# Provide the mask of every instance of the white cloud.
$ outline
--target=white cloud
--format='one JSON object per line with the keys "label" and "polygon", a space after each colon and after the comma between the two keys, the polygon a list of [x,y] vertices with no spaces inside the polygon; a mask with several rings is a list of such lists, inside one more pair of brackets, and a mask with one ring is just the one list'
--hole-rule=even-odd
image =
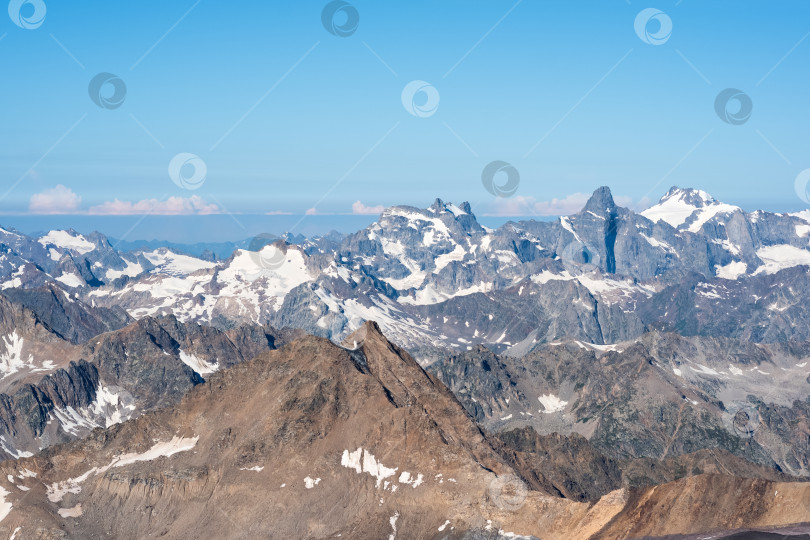
{"label": "white cloud", "polygon": [[321,213],[314,207],[307,210],[306,209],[305,215],[318,215]]}
{"label": "white cloud", "polygon": [[384,205],[370,206],[365,206],[362,202],[358,200],[352,204],[352,213],[356,215],[374,215],[381,214],[385,209]]}
{"label": "white cloud", "polygon": [[29,203],[29,212],[33,214],[78,214],[101,215],[139,215],[144,214],[167,215],[205,215],[222,213],[222,209],[215,204],[209,204],[200,197],[195,195],[188,198],[178,197],[171,197],[164,201],[156,199],[146,199],[138,201],[123,201],[116,199],[93,206],[86,210],[81,208],[81,197],[65,186],[60,184],[55,187],[31,196]]}
{"label": "white cloud", "polygon": [[36,214],[67,214],[76,213],[79,209],[81,202],[81,197],[65,186],[60,184],[55,187],[44,191],[40,193],[32,195],[29,201],[29,212]]}
{"label": "white cloud", "polygon": [[206,215],[222,213],[221,209],[215,204],[206,203],[201,197],[195,195],[188,198],[178,197],[171,197],[164,201],[153,199],[146,199],[134,202],[115,199],[89,208],[88,213],[92,215],[138,215],[143,214],[166,215]]}

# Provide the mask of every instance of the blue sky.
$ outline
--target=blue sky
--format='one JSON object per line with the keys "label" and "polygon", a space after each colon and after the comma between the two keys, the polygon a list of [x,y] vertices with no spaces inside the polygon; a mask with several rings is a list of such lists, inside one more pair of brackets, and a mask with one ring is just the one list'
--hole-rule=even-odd
{"label": "blue sky", "polygon": [[[237,215],[275,213],[351,214],[394,204],[428,205],[435,198],[471,202],[479,214],[554,214],[574,209],[597,186],[609,185],[622,203],[638,207],[658,198],[672,185],[700,187],[722,200],[752,209],[795,210],[808,206],[794,194],[794,178],[810,165],[810,101],[807,96],[810,43],[810,4],[803,2],[665,0],[651,4],[637,0],[538,0],[350,2],[360,16],[357,30],[346,38],[332,35],[321,22],[325,1],[231,3],[210,1],[75,2],[43,0],[47,10],[43,24],[35,29],[19,28],[9,16],[0,21],[0,65],[3,74],[0,186],[2,222],[33,224],[40,213],[74,214],[130,215],[120,223],[134,224],[139,214],[151,212],[133,236],[156,236],[161,230],[156,214],[230,212]],[[494,159],[510,163],[520,172],[520,186],[512,198],[495,198],[482,187],[481,170]],[[715,97],[726,88],[738,88],[750,97],[754,112],[741,126],[724,123],[715,112]],[[127,85],[123,105],[113,109],[98,107],[90,98],[87,85],[99,73],[113,73]],[[179,153],[195,154],[208,170],[200,189],[186,190],[169,178],[169,163]],[[672,34],[659,46],[644,42],[633,28],[638,13],[653,6],[672,21]],[[416,117],[403,107],[402,90],[414,79],[430,83],[440,98],[437,109]],[[32,17],[34,5],[23,5],[23,17]],[[303,227],[298,219],[284,218],[284,225]],[[655,20],[644,28],[656,34]],[[56,218],[42,218],[43,228]]]}

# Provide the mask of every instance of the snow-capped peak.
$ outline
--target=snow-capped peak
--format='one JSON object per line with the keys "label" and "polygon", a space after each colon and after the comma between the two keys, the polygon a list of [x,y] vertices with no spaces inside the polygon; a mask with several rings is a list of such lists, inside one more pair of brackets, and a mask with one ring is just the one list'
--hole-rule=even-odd
{"label": "snow-capped peak", "polygon": [[451,203],[446,203],[440,199],[438,197],[433,204],[426,209],[431,213],[437,215],[448,213],[452,213],[456,217],[473,213],[472,212],[469,203],[465,202],[458,206]]}
{"label": "snow-capped peak", "polygon": [[741,210],[737,207],[720,202],[705,191],[687,188],[680,188],[676,186],[670,189],[661,199],[658,204],[642,212],[640,214],[654,222],[664,221],[676,228],[685,228],[691,232],[698,232],[706,222],[720,214],[725,214]]}
{"label": "snow-capped peak", "polygon": [[97,248],[95,244],[76,231],[71,230],[54,230],[43,236],[38,239],[39,243],[46,247],[50,244],[61,248],[71,250],[80,254],[85,254],[90,252]]}

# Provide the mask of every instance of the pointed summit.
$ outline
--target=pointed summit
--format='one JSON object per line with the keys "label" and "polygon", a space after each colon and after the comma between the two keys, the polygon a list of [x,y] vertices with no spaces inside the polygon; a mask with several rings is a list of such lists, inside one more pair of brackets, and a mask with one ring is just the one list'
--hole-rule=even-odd
{"label": "pointed summit", "polygon": [[614,213],[616,206],[610,190],[608,186],[603,186],[595,190],[583,209],[583,213],[589,211],[600,216],[604,216]]}
{"label": "pointed summit", "polygon": [[435,214],[439,214],[445,210],[445,203],[439,198],[437,198],[434,202],[428,209],[429,210]]}
{"label": "pointed summit", "polygon": [[377,322],[370,320],[365,322],[356,330],[348,336],[341,342],[341,346],[352,349],[356,349],[364,344],[367,339],[375,340],[376,339],[383,339],[387,341],[382,332]]}

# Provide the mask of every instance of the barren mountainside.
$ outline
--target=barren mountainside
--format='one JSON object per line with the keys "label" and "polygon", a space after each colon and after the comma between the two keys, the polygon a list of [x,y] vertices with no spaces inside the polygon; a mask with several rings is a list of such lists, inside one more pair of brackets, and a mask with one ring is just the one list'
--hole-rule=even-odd
{"label": "barren mountainside", "polygon": [[[179,404],[106,429],[97,429],[84,440],[50,448],[37,456],[1,463],[4,515],[0,528],[22,536],[102,538],[114,531],[117,537],[227,538],[261,537],[284,538],[506,538],[519,536],[545,538],[619,538],[693,533],[755,526],[768,528],[810,521],[810,484],[703,474],[650,488],[618,487],[595,501],[581,502],[532,484],[528,469],[503,457],[500,442],[483,432],[444,385],[421,368],[409,355],[384,338],[375,324],[367,323],[341,347],[323,338],[307,337],[218,372],[189,392]],[[713,502],[695,510],[695,499]],[[523,450],[540,450],[525,439]],[[550,461],[542,469],[556,468]]]}

